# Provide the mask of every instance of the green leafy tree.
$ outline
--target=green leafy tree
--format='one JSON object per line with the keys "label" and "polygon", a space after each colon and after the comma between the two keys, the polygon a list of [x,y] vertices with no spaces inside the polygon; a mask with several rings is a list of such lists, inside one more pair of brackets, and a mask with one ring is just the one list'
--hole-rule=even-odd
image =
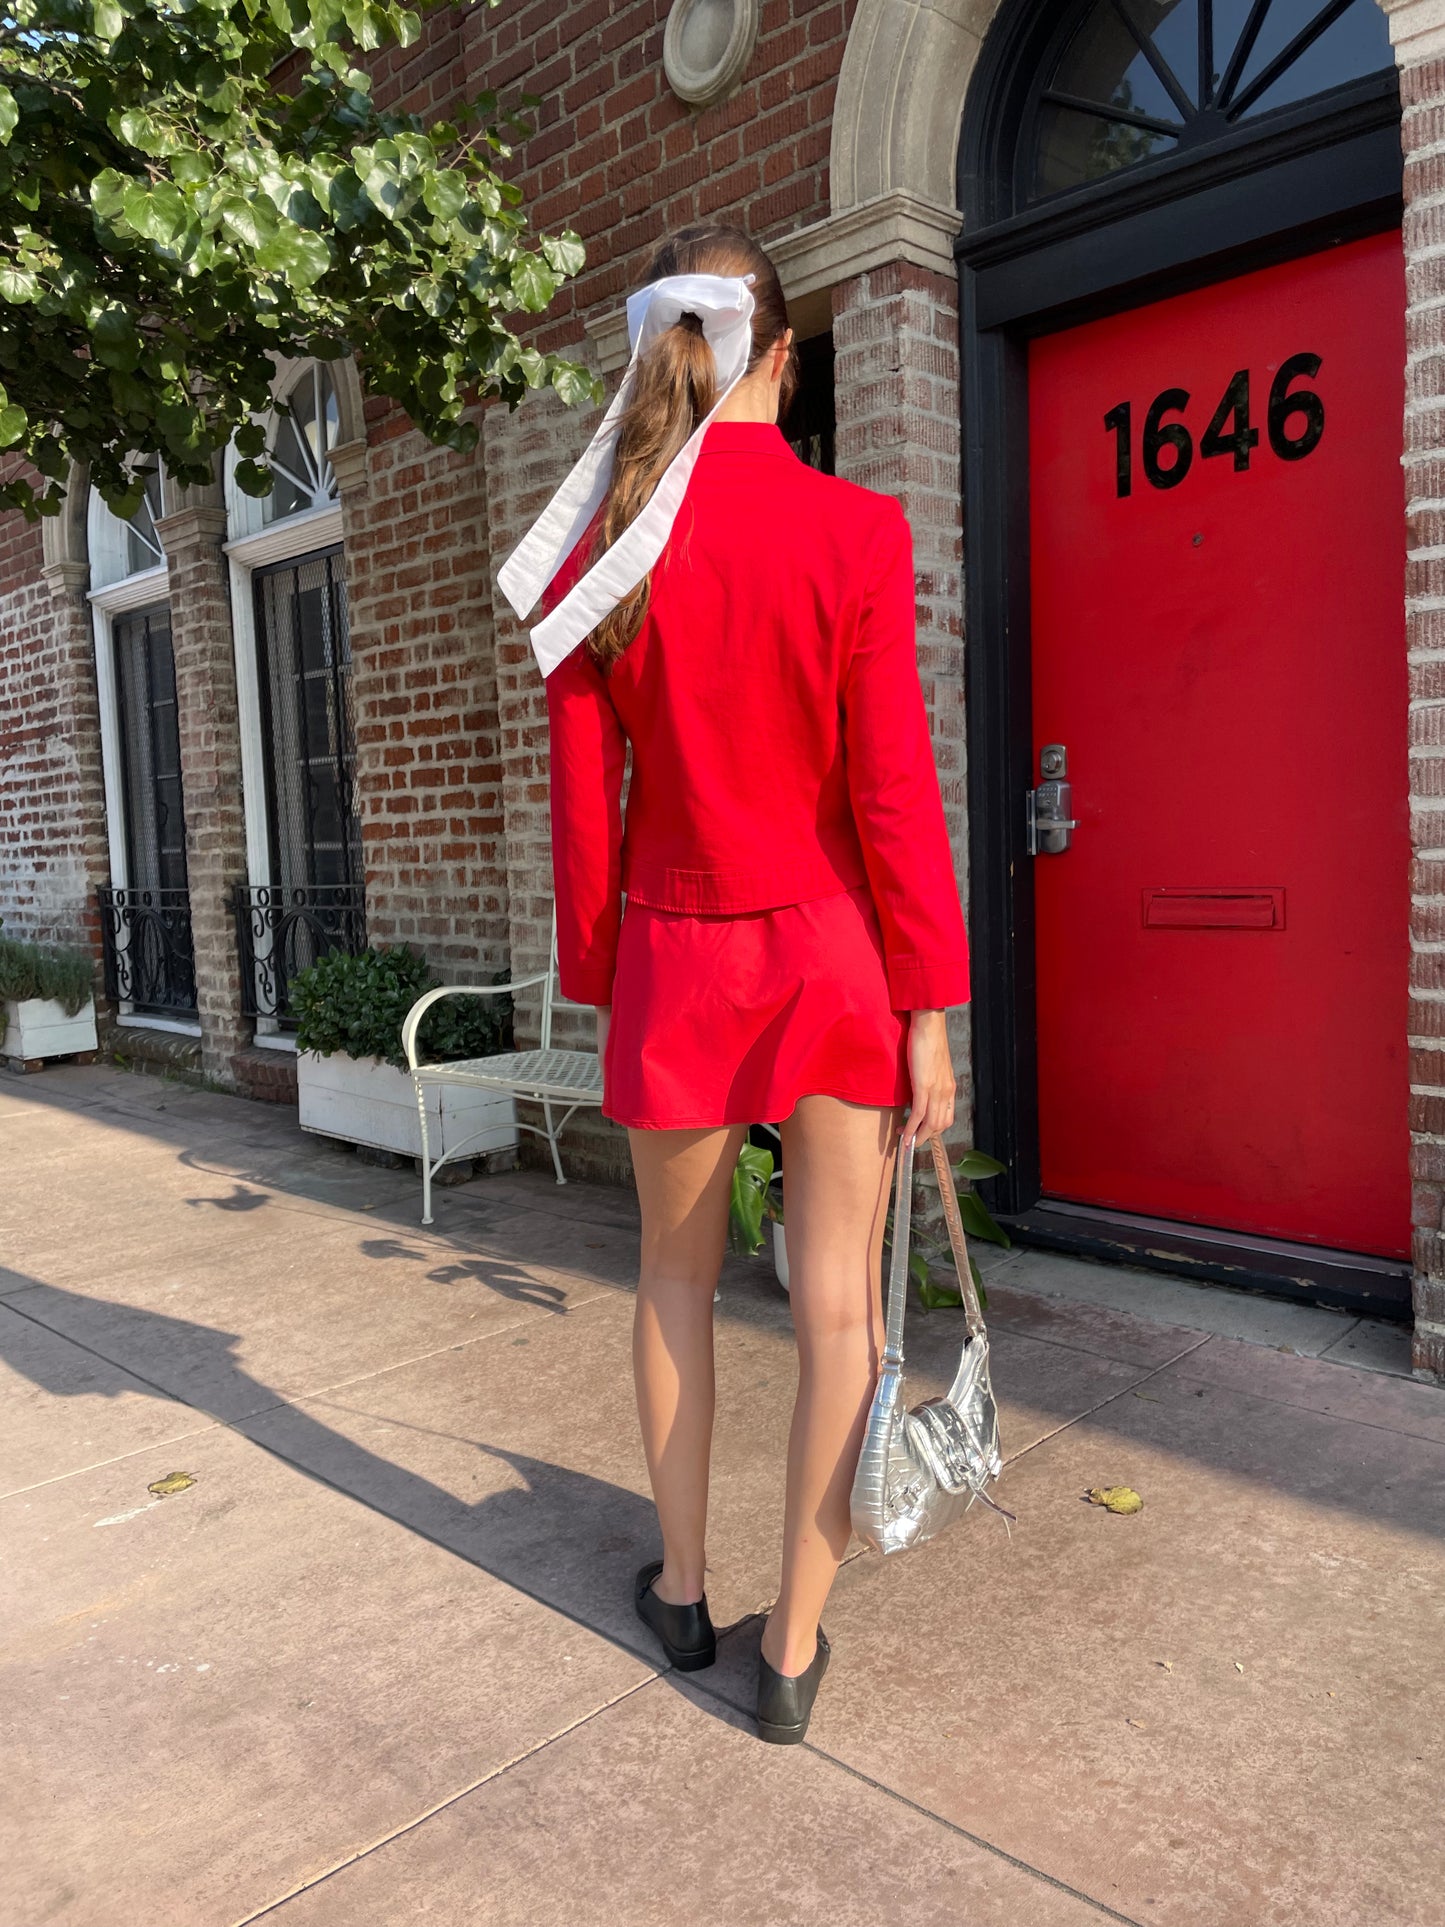
{"label": "green leafy tree", "polygon": [[236,437],[239,486],[258,495],[270,490],[262,427],[275,356],[357,357],[369,390],[393,398],[432,441],[465,452],[478,435],[465,410],[487,396],[516,405],[527,389],[551,385],[568,404],[599,396],[587,369],[523,344],[512,330],[518,316],[542,311],[584,258],[576,234],[530,235],[517,188],[497,171],[519,122],[485,92],[439,123],[378,108],[360,59],[419,38],[421,16],[390,0],[8,0],[0,22],[0,447],[16,455],[0,488],[0,507],[57,513],[70,460],[88,462],[93,483],[121,516],[139,505],[145,459],[158,456],[179,483],[209,481],[215,452]]}

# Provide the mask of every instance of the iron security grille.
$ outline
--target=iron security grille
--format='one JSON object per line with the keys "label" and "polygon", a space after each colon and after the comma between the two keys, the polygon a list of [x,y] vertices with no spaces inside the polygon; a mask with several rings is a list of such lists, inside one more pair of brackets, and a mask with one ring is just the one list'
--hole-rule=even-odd
{"label": "iron security grille", "polygon": [[189,894],[186,889],[116,888],[107,885],[98,891],[102,928],[106,994],[112,1001],[128,1003],[135,1012],[175,1017],[193,1017],[197,1005]]}
{"label": "iron security grille", "polygon": [[185,892],[187,873],[174,663],[168,607],[162,605],[114,617],[113,634],[119,707],[128,886],[147,891]]}
{"label": "iron security grille", "polygon": [[289,889],[278,886],[236,885],[231,904],[236,922],[243,1013],[249,1017],[272,1020],[289,1029],[293,1023],[289,1009],[289,986],[295,975],[325,953],[339,950],[355,954],[365,948],[365,907],[361,886],[348,884]]}
{"label": "iron security grille", "polygon": [[254,579],[255,615],[273,883],[286,892],[356,885],[363,875],[353,796],[354,744],[349,636],[341,550],[337,548],[256,571]]}

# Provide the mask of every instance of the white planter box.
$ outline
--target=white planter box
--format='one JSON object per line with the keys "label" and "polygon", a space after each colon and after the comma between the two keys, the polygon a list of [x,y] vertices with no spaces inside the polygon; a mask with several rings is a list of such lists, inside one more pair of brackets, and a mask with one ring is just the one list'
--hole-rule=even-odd
{"label": "white planter box", "polygon": [[93,1001],[88,1002],[82,1010],[73,1016],[67,1014],[59,1003],[52,1000],[30,999],[23,1001],[8,1001],[3,1005],[5,1028],[0,1043],[0,1056],[29,1060],[93,1051],[98,1047]]}
{"label": "white planter box", "polygon": [[[304,1051],[297,1054],[299,1121],[303,1129],[417,1158],[422,1154],[421,1132],[414,1087],[409,1073],[376,1058],[355,1059],[339,1052],[326,1056]],[[426,1089],[430,1159],[434,1162],[446,1153],[464,1150],[467,1155],[517,1146],[514,1101],[508,1093],[448,1086]]]}

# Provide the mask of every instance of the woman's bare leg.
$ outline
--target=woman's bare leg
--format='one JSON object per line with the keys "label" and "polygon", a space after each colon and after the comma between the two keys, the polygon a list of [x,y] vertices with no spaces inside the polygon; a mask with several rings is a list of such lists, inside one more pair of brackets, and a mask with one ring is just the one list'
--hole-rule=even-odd
{"label": "woman's bare leg", "polygon": [[882,1329],[880,1266],[890,1181],[903,1111],[871,1108],[820,1095],[808,1095],[782,1125],[786,1234],[791,1303],[799,1355],[799,1385],[790,1436],[781,1589],[762,1636],[767,1663],[786,1676],[803,1672],[814,1658],[818,1620],[849,1540],[851,1488],[878,1368]]}
{"label": "woman's bare leg", "polygon": [[747,1127],[739,1125],[703,1130],[628,1130],[642,1219],[640,1275],[633,1334],[634,1377],[643,1442],[663,1539],[664,1565],[652,1591],[667,1603],[690,1604],[703,1596],[709,1463],[714,1410],[713,1297],[725,1251],[731,1180]]}

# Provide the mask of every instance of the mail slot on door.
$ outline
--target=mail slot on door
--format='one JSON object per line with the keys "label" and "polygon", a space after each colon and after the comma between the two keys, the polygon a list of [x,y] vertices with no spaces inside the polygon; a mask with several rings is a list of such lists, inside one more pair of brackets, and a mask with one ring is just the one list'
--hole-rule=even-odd
{"label": "mail slot on door", "polygon": [[1209,890],[1145,889],[1143,893],[1143,923],[1147,928],[1283,930],[1285,911],[1283,888],[1242,890],[1213,889]]}

